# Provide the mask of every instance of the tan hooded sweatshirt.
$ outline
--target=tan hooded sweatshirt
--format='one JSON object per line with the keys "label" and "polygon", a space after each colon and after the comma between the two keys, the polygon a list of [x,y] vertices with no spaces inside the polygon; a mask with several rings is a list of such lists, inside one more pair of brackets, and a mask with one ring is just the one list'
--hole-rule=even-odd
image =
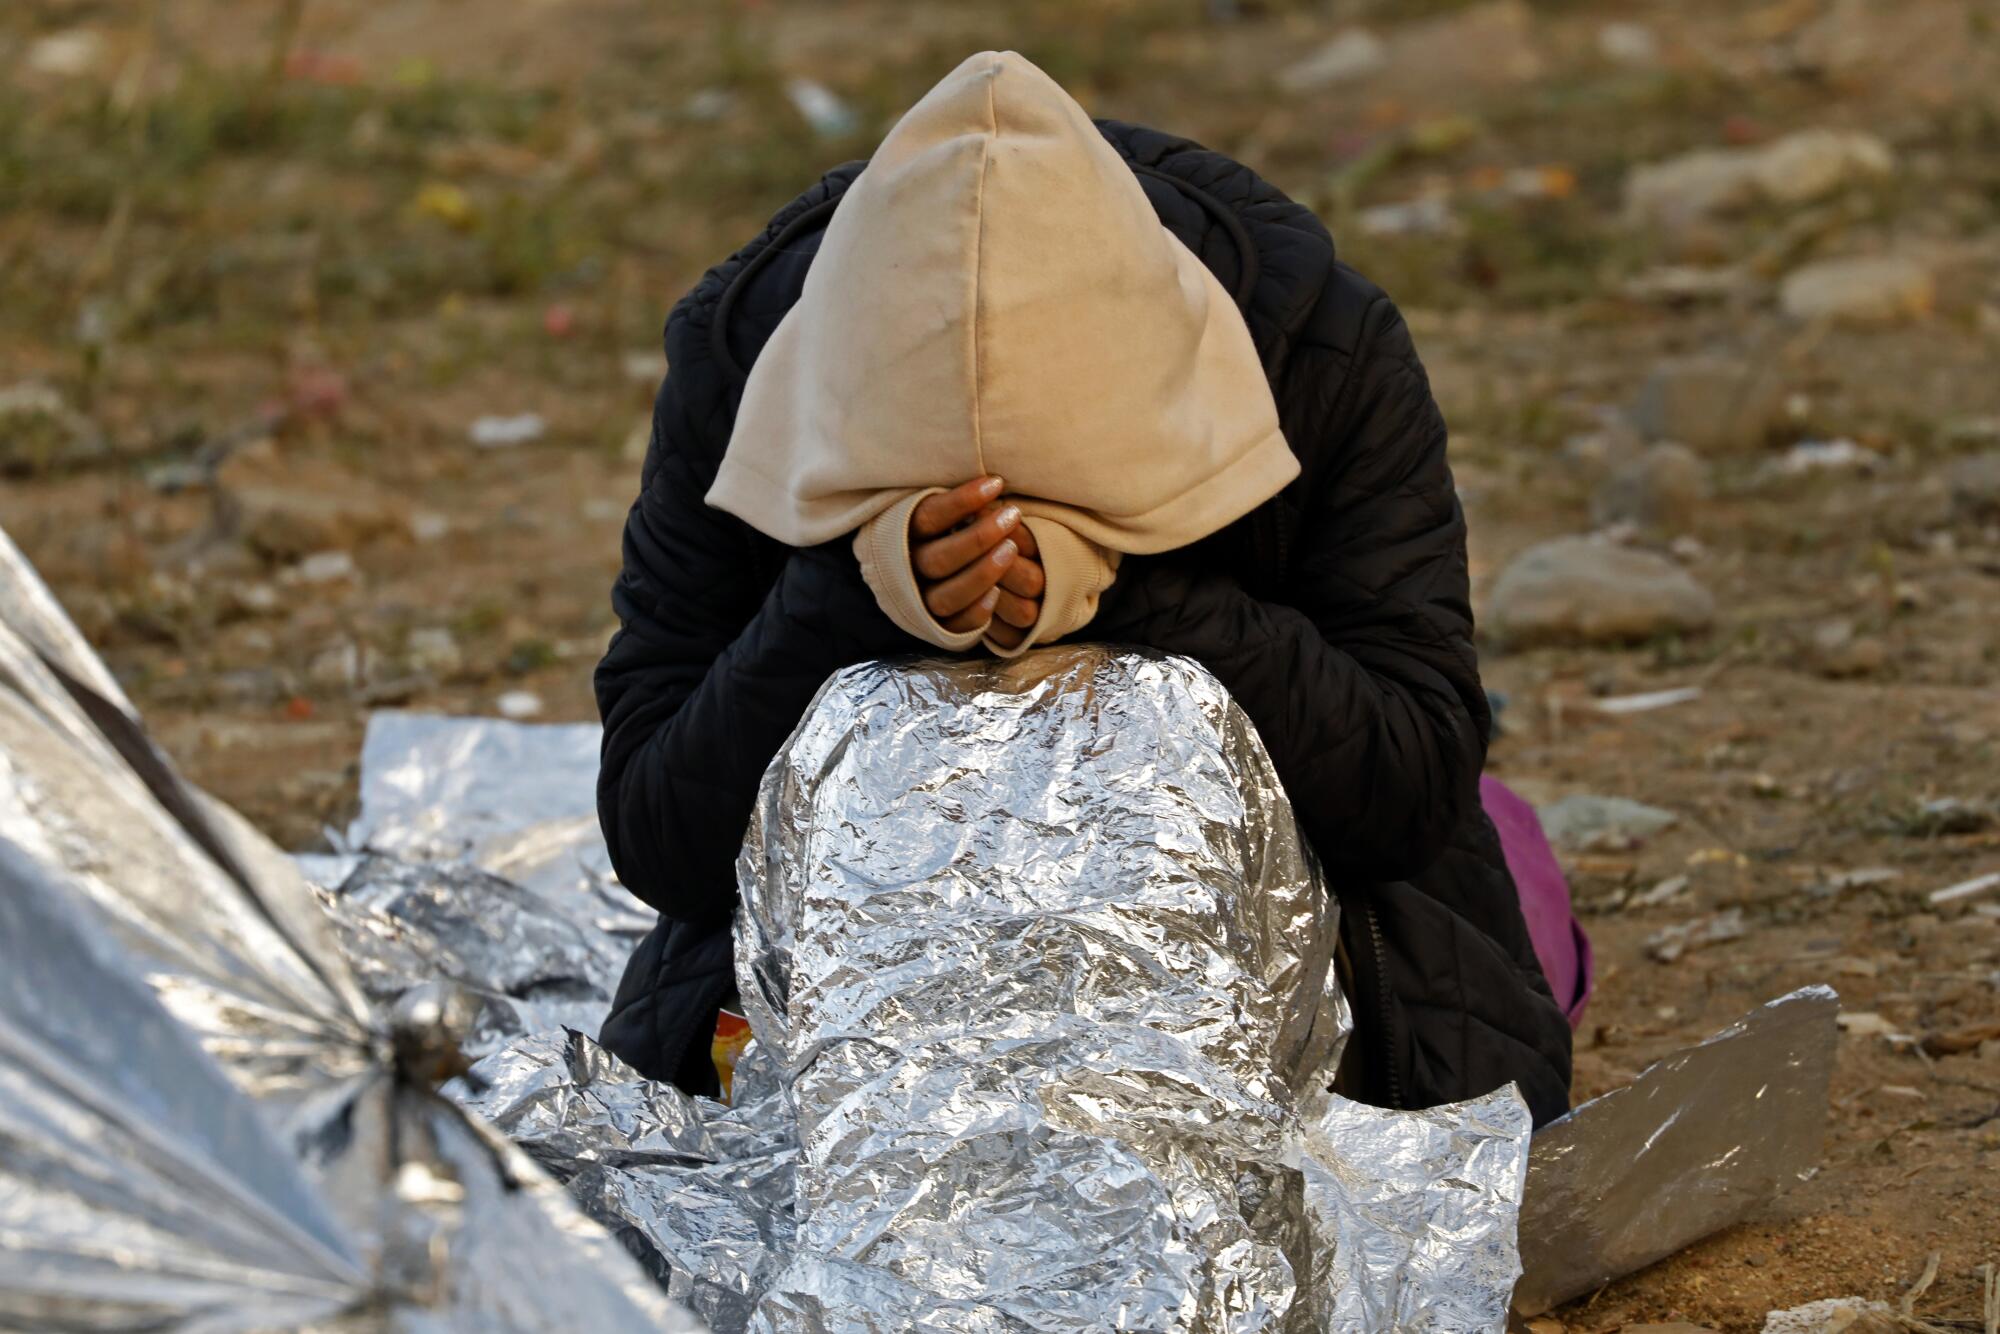
{"label": "tan hooded sweatshirt", "polygon": [[949,650],[969,649],[982,635],[949,633],[924,608],[909,558],[909,515],[919,499],[983,474],[1001,475],[1039,546],[1047,580],[1040,619],[1021,648],[1057,639],[1087,624],[1122,555],[1176,549],[1222,528],[1275,494],[1298,473],[1248,330],[1234,302],[1200,261],[1160,223],[1133,173],[1068,94],[1020,54],[987,52],[968,58],[899,120],[833,213],[798,300],[776,328],[751,370],[724,460],[706,501],[790,546],[815,545],[852,531],[864,575],[888,616],[911,634]]}

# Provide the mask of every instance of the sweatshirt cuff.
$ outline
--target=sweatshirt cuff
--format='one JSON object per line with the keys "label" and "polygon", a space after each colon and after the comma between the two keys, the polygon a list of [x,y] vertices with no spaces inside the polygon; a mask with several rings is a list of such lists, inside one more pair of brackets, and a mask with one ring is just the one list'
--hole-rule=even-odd
{"label": "sweatshirt cuff", "polygon": [[886,616],[901,629],[924,642],[952,652],[965,652],[980,642],[983,631],[950,632],[925,607],[915,576],[908,540],[912,513],[919,502],[945,489],[934,487],[912,493],[858,529],[852,544],[864,579]]}
{"label": "sweatshirt cuff", "polygon": [[999,657],[1013,658],[1038,645],[1055,641],[1082,628],[1095,616],[1100,596],[1114,581],[1121,555],[1079,535],[1057,520],[1031,515],[1022,520],[1035,538],[1045,578],[1041,615],[1021,644],[1011,648],[1000,645],[989,635],[983,640],[987,648]]}

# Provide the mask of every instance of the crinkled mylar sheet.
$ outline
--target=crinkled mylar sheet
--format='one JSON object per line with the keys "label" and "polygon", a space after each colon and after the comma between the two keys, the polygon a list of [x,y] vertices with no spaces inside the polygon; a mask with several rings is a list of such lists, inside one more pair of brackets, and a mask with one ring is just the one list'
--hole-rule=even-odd
{"label": "crinkled mylar sheet", "polygon": [[984,1330],[1345,1331],[1500,1329],[1517,1269],[1514,1242],[1530,1119],[1514,1090],[1416,1115],[1366,1109],[1327,1092],[1350,1021],[1333,966],[1335,911],[1253,728],[1211,675],[1185,658],[1087,648],[1045,650],[1011,662],[869,664],[836,674],[768,771],[739,863],[738,978],[756,1038],[729,1109],[638,1078],[579,1035],[527,1037],[475,1067],[463,1096],[559,1177],[717,1331]]}
{"label": "crinkled mylar sheet", "polygon": [[373,1006],[334,944],[334,932],[292,863],[233,813],[186,783],[147,738],[131,706],[16,547],[0,532],[0,1244],[0,1328],[378,1331],[696,1330],[522,1151],[432,1093],[431,1083],[457,1061],[456,1000],[433,985],[404,992],[394,1013]]}

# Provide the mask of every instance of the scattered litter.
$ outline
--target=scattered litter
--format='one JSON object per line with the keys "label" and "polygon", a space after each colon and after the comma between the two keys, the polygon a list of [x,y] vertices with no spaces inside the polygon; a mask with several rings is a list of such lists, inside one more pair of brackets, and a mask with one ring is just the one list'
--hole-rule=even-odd
{"label": "scattered litter", "polygon": [[1990,872],[1933,892],[1927,897],[1931,904],[1944,904],[1968,898],[2000,886],[2000,872]]}
{"label": "scattered litter", "polygon": [[474,420],[469,429],[469,437],[472,443],[482,448],[504,448],[526,443],[540,438],[546,432],[546,423],[538,413],[529,412],[509,416],[491,415],[482,416]]}
{"label": "scattered litter", "polygon": [[1888,884],[1900,878],[1902,873],[1895,868],[1883,867],[1869,867],[1839,872],[1810,887],[1807,892],[1814,897],[1829,897],[1841,894],[1851,889],[1869,887]]}
{"label": "scattered litter", "polygon": [[311,554],[280,574],[280,579],[285,582],[321,585],[354,578],[359,574],[352,555],[344,550],[327,550]]}
{"label": "scattered litter", "polygon": [[1781,457],[1760,469],[1760,476],[1798,476],[1817,471],[1844,468],[1870,472],[1882,462],[1880,456],[1848,438],[1842,437],[1828,441],[1807,440],[1796,443]]}
{"label": "scattered litter", "polygon": [[1762,1334],[1872,1334],[1904,1328],[1893,1309],[1885,1303],[1850,1297],[1820,1300],[1793,1308],[1768,1313]]}
{"label": "scattered litter", "polygon": [[410,515],[409,526],[412,537],[420,543],[428,543],[443,538],[449,530],[450,522],[446,516],[430,511],[416,511]]}
{"label": "scattered litter", "polygon": [[1669,707],[1699,699],[1704,694],[1701,686],[1689,686],[1599,699],[1595,706],[1598,712],[1614,715],[1636,714]]}
{"label": "scattered litter", "polygon": [[1356,224],[1363,233],[1376,236],[1444,235],[1455,233],[1459,228],[1459,220],[1443,196],[1427,196],[1413,200],[1379,205],[1360,210],[1355,217]]}
{"label": "scattered litter", "polygon": [[1549,839],[1556,845],[1580,851],[1611,851],[1633,847],[1647,837],[1673,827],[1679,820],[1673,812],[1624,798],[1581,794],[1567,797],[1539,809],[1537,814]]}
{"label": "scattered litter", "polygon": [[859,121],[854,111],[836,94],[818,82],[804,78],[795,78],[787,83],[786,92],[793,105],[816,134],[823,138],[836,138],[853,133],[858,127]]}
{"label": "scattered litter", "polygon": [[1647,954],[1658,962],[1671,963],[1687,954],[1711,945],[1737,940],[1746,934],[1747,928],[1741,908],[1732,908],[1703,919],[1662,928],[1647,939],[1645,947]]}
{"label": "scattered litter", "polygon": [[1842,1011],[1836,1021],[1842,1032],[1865,1038],[1872,1037],[1892,1038],[1898,1035],[1900,1030],[1878,1013],[1861,1011]]}
{"label": "scattered litter", "polygon": [[683,105],[683,114],[692,120],[710,122],[722,120],[734,109],[736,102],[735,96],[728,89],[717,87],[703,88],[689,96]]}
{"label": "scattered litter", "polygon": [[506,719],[518,721],[538,716],[544,710],[544,704],[540,696],[534,692],[526,690],[507,691],[496,698],[495,707],[498,713]]}
{"label": "scattered litter", "polygon": [[1366,77],[1380,69],[1387,61],[1387,50],[1382,40],[1367,30],[1356,28],[1342,33],[1302,60],[1284,69],[1278,79],[1280,86],[1288,92],[1307,92]]}
{"label": "scattered litter", "polygon": [[1651,887],[1633,896],[1628,902],[1628,908],[1646,908],[1662,905],[1684,893],[1691,883],[1690,877],[1684,874],[1668,877],[1661,880]]}
{"label": "scattered litter", "polygon": [[1583,1105],[1539,1131],[1534,1138],[1519,1232],[1523,1274],[1513,1297],[1516,1311],[1531,1317],[1661,1259],[1752,1214],[1818,1169],[1828,1105],[1827,1091],[1838,1048],[1833,1021],[1839,999],[1830,988],[1816,985],[1775,1000],[1703,1043],[1681,1050],[1645,1070],[1634,1082]]}
{"label": "scattered litter", "polygon": [[76,77],[90,73],[99,65],[104,52],[104,41],[98,32],[89,29],[75,28],[50,34],[31,42],[26,54],[26,65],[32,72],[61,77]]}
{"label": "scattered litter", "polygon": [[1651,29],[1642,24],[1628,21],[1617,21],[1604,24],[1598,31],[1597,44],[1600,54],[1614,63],[1632,66],[1648,66],[1656,63],[1659,57],[1658,41]]}

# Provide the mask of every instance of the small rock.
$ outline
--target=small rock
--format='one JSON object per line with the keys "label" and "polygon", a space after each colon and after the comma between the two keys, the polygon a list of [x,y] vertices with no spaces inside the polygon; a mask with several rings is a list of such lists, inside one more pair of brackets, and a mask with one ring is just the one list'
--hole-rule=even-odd
{"label": "small rock", "polygon": [[1601,25],[1597,35],[1597,44],[1600,54],[1612,62],[1630,66],[1649,66],[1658,62],[1659,46],[1653,31],[1643,24],[1626,21],[1616,21]]}
{"label": "small rock", "polygon": [[1819,643],[1816,664],[1820,674],[1831,679],[1851,679],[1879,675],[1889,663],[1888,648],[1882,640],[1869,636],[1855,636],[1850,634],[1834,644]]}
{"label": "small rock", "polygon": [[1501,572],[1487,600],[1485,623],[1498,640],[1511,646],[1550,643],[1631,643],[1667,634],[1701,631],[1714,621],[1714,597],[1678,564],[1651,553],[1574,537],[1545,542],[1524,552]]}
{"label": "small rock", "polygon": [[1591,521],[1601,527],[1627,522],[1648,529],[1676,529],[1688,527],[1711,492],[1707,466],[1699,455],[1684,445],[1671,441],[1653,445],[1636,459],[1613,471],[1599,486],[1591,501]]}
{"label": "small rock", "polygon": [[1928,315],[1935,303],[1935,284],[1929,269],[1912,258],[1893,256],[1866,256],[1816,261],[1788,274],[1780,286],[1780,305],[1786,314],[1799,320],[1823,320],[1852,324],[1887,324]]}
{"label": "small rock", "polygon": [[1963,517],[1976,521],[1992,521],[2000,518],[2000,452],[1989,452],[1956,460],[1949,470],[1948,483],[1954,511]]}
{"label": "small rock", "polygon": [[530,412],[512,415],[485,415],[474,420],[468,430],[469,440],[478,447],[491,449],[511,447],[538,439],[546,432],[546,423],[539,414]]}
{"label": "small rock", "polygon": [[526,690],[515,690],[502,693],[495,701],[496,709],[502,717],[512,720],[523,720],[537,716],[544,710],[543,700],[536,693]]}
{"label": "small rock", "polygon": [[310,660],[307,670],[308,680],[318,688],[331,690],[350,689],[359,684],[362,677],[362,656],[359,646],[350,640],[322,649]]}
{"label": "small rock", "polygon": [[1795,443],[1780,457],[1770,462],[1759,470],[1758,478],[1793,477],[1821,471],[1849,469],[1868,473],[1881,465],[1881,456],[1848,438],[1843,437],[1832,440],[1808,440]]}
{"label": "small rock", "polygon": [[406,529],[409,521],[402,501],[368,479],[327,460],[282,454],[267,440],[234,452],[218,469],[215,479],[217,512],[224,527],[239,534],[250,548],[273,561],[296,560],[315,552],[353,549],[378,537]]}
{"label": "small rock", "polygon": [[1700,451],[1724,451],[1758,448],[1784,417],[1784,388],[1778,376],[1766,368],[1738,357],[1699,356],[1668,361],[1654,368],[1641,387],[1631,412],[1632,423],[1647,439],[1675,441]]}
{"label": "small rock", "polygon": [[90,29],[75,28],[49,34],[33,41],[26,51],[25,64],[35,73],[61,77],[76,77],[91,73],[101,63],[104,53],[104,42],[100,34]]}
{"label": "small rock", "polygon": [[1741,908],[1733,908],[1698,921],[1665,927],[1649,936],[1645,946],[1648,956],[1659,962],[1671,963],[1688,953],[1713,945],[1741,939],[1748,931]]}
{"label": "small rock", "polygon": [[1674,812],[1621,797],[1575,794],[1538,808],[1537,815],[1551,843],[1573,851],[1619,850],[1633,847],[1646,838],[1675,826],[1679,818]]}
{"label": "small rock", "polygon": [[70,406],[53,387],[30,380],[0,389],[0,475],[29,475],[98,462],[111,454],[110,444],[89,420]]}
{"label": "small rock", "polygon": [[460,671],[463,665],[463,654],[451,631],[443,627],[420,627],[411,631],[407,637],[405,655],[409,667],[414,671],[426,673],[441,679],[448,678]]}
{"label": "small rock", "polygon": [[349,552],[335,550],[318,552],[308,556],[282,573],[280,578],[288,582],[311,584],[325,584],[355,578],[359,572]]}
{"label": "small rock", "polygon": [[268,583],[231,584],[226,591],[231,608],[239,614],[245,616],[263,616],[273,614],[280,610],[283,601],[277,589]]}
{"label": "small rock", "polygon": [[1278,76],[1280,86],[1288,92],[1308,92],[1363,78],[1380,70],[1387,62],[1387,50],[1381,39],[1365,29],[1350,29],[1335,37],[1312,54],[1284,69]]}
{"label": "small rock", "polygon": [[857,115],[839,96],[823,85],[806,78],[795,78],[786,84],[786,95],[814,132],[822,138],[837,138],[854,132],[859,124]]}
{"label": "small rock", "polygon": [[1629,219],[1679,229],[1713,216],[1742,210],[1760,202],[1793,205],[1824,197],[1851,184],[1889,174],[1894,168],[1893,154],[1882,140],[1871,134],[1810,128],[1752,148],[1703,149],[1635,168],[1626,181],[1625,208]]}
{"label": "small rock", "polygon": [[414,540],[421,543],[428,543],[441,539],[449,531],[450,521],[446,516],[428,511],[420,511],[411,514],[409,522],[410,533]]}

